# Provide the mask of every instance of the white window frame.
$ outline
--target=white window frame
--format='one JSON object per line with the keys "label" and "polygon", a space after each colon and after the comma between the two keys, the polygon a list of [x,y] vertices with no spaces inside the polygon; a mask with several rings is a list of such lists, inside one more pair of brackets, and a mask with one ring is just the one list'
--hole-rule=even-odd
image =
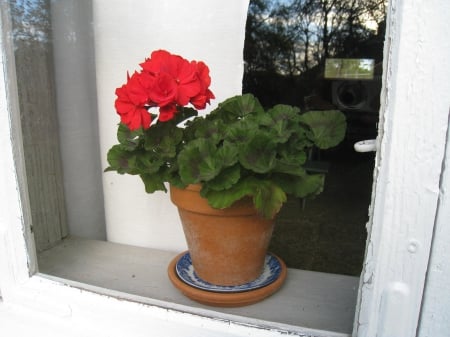
{"label": "white window frame", "polygon": [[[385,50],[382,98],[382,114],[375,175],[375,190],[371,210],[371,222],[355,320],[354,335],[362,337],[377,336],[415,336],[420,322],[421,327],[431,324],[429,318],[420,316],[429,259],[432,245],[443,240],[433,236],[433,229],[440,212],[448,212],[448,202],[438,207],[441,194],[450,184],[449,180],[441,181],[447,131],[450,96],[449,36],[450,30],[447,19],[450,8],[448,0],[437,0],[431,3],[425,0],[390,0]],[[264,322],[256,324],[240,324],[214,317],[207,317],[121,299],[120,294],[102,295],[92,290],[81,290],[35,274],[36,264],[32,235],[24,224],[28,221],[29,207],[25,191],[21,191],[26,179],[22,169],[22,154],[15,140],[20,139],[20,130],[17,126],[17,108],[13,58],[4,38],[8,31],[3,31],[1,40],[0,103],[0,151],[2,158],[0,165],[0,287],[3,302],[0,306],[0,321],[4,315],[29,317],[30,331],[48,331],[47,337],[59,334],[50,332],[50,326],[63,330],[66,336],[92,335],[103,336],[119,336],[128,330],[130,336],[275,336],[283,333],[265,327]],[[305,333],[316,336],[326,335],[304,329]],[[0,332],[9,325],[2,322]],[[427,294],[433,294],[433,288],[427,288]]]}

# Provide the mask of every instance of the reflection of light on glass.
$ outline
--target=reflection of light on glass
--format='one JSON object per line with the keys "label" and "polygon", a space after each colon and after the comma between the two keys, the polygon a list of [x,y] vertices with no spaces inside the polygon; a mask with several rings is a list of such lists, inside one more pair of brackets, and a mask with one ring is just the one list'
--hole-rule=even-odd
{"label": "reflection of light on glass", "polygon": [[[378,28],[378,24],[376,20],[374,20],[373,16],[372,16],[367,13],[362,13],[364,14],[360,15],[361,21],[364,27],[368,29],[373,31],[377,31]],[[382,8],[381,4],[379,10]]]}
{"label": "reflection of light on glass", "polygon": [[44,43],[48,42],[48,32],[50,28],[49,10],[50,12],[49,4],[44,0],[9,0],[10,5],[11,15],[13,22],[13,34],[15,41]]}
{"label": "reflection of light on glass", "polygon": [[364,23],[365,27],[371,30],[376,31],[378,28],[378,24],[375,20],[371,19],[366,20],[368,21],[364,21]]}
{"label": "reflection of light on glass", "polygon": [[325,73],[324,77],[330,79],[359,79],[368,80],[373,79],[374,71],[374,59],[358,59],[336,58],[327,58],[325,65]]}

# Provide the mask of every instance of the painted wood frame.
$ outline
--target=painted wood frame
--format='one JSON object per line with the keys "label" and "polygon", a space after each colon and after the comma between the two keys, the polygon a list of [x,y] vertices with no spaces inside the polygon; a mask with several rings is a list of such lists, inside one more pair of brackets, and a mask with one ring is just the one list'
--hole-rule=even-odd
{"label": "painted wood frame", "polygon": [[354,334],[358,336],[416,336],[419,320],[438,203],[442,189],[441,180],[448,123],[450,95],[450,70],[448,62],[450,47],[447,37],[450,32],[448,22],[442,14],[450,8],[449,3],[444,1],[412,1],[398,0],[390,1],[384,55],[384,66],[381,117],[378,144],[379,149],[376,163],[374,193],[371,209],[372,217],[368,232],[365,261],[360,286],[359,305],[355,319]]}

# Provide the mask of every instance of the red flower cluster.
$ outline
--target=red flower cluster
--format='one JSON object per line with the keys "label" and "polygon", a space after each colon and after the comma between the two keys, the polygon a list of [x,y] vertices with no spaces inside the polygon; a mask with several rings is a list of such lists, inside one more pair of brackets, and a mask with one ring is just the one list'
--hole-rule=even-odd
{"label": "red flower cluster", "polygon": [[214,95],[209,89],[211,81],[209,74],[209,69],[206,64],[200,61],[188,61],[180,56],[171,54],[164,50],[153,51],[150,58],[140,65],[143,69],[139,72],[135,72],[132,76],[127,75],[127,83],[116,89],[117,98],[115,102],[115,108],[121,118],[121,122],[127,125],[130,130],[135,130],[141,127],[145,129],[149,128],[152,121],[149,109],[153,107],[159,107],[159,121],[169,121],[175,116],[178,106],[185,106],[190,103],[197,109],[204,109]]}

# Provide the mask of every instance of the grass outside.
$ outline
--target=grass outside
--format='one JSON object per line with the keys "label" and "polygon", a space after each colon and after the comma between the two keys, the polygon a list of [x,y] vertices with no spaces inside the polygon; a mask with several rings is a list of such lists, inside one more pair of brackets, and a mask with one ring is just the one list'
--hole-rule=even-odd
{"label": "grass outside", "polygon": [[349,144],[345,144],[338,149],[322,154],[320,160],[329,161],[330,167],[325,182],[325,187],[323,193],[313,199],[303,200],[290,197],[277,217],[274,233],[269,250],[281,257],[289,267],[293,268],[331,273],[359,276],[361,272],[364,257],[367,233],[366,226],[369,219],[369,207],[371,198],[372,182],[374,163],[374,153],[356,153]]}

